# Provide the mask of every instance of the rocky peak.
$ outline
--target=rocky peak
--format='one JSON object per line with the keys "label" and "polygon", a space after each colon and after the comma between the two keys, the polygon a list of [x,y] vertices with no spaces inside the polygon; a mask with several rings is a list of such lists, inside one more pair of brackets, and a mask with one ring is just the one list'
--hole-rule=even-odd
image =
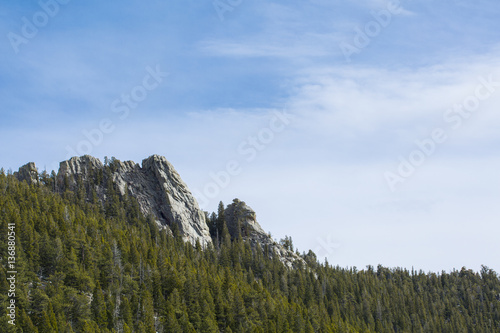
{"label": "rocky peak", "polygon": [[38,172],[35,163],[31,162],[30,162],[19,168],[19,171],[14,173],[14,175],[17,179],[21,181],[25,181],[29,184],[34,184],[38,183]]}
{"label": "rocky peak", "polygon": [[258,243],[263,248],[268,245],[271,255],[277,255],[280,261],[286,266],[291,268],[299,264],[306,265],[305,261],[293,251],[289,251],[272,239],[270,235],[266,233],[257,221],[256,215],[255,211],[244,202],[238,199],[234,199],[232,203],[228,205],[224,212],[224,217],[231,237],[235,238],[241,235],[245,240],[250,242],[254,248]]}
{"label": "rocky peak", "polygon": [[156,207],[151,207],[153,211],[159,211],[162,218],[170,222],[175,221],[179,227],[181,232],[186,240],[194,243],[198,240],[204,246],[212,242],[207,224],[206,224],[204,212],[200,209],[196,200],[173,166],[168,162],[166,158],[158,155],[154,155],[142,161],[142,171],[150,181],[149,184],[157,190],[157,194],[152,202]]}
{"label": "rocky peak", "polygon": [[268,236],[256,220],[256,214],[254,210],[238,199],[234,199],[232,203],[228,205],[224,212],[224,216],[227,224],[228,230],[232,237],[237,237],[239,233],[243,237],[259,238],[264,235],[267,239]]}
{"label": "rocky peak", "polygon": [[79,180],[86,184],[90,184],[103,202],[106,198],[106,180],[110,177],[121,195],[129,194],[137,200],[141,211],[145,216],[152,214],[160,228],[167,228],[175,223],[178,227],[185,241],[194,243],[198,240],[203,247],[212,242],[203,212],[198,205],[188,188],[172,165],[164,157],[157,155],[150,156],[142,161],[142,166],[132,161],[122,162],[113,158],[108,166],[104,166],[99,159],[87,155],[80,157],[74,157],[67,161],[61,162],[57,178],[58,188],[62,191],[68,187],[73,190]]}
{"label": "rocky peak", "polygon": [[103,165],[100,160],[92,156],[88,155],[85,155],[80,157],[73,157],[69,160],[60,162],[60,166],[57,175],[57,182],[60,188],[64,183],[64,179],[66,176],[69,183],[65,185],[73,186],[76,185],[77,179],[79,176],[83,182],[89,181],[95,171],[103,169]]}
{"label": "rocky peak", "polygon": [[68,172],[74,174],[81,174],[88,173],[89,170],[102,169],[103,165],[99,159],[89,155],[85,155],[80,157],[73,157],[66,161],[61,162],[59,171],[63,173]]}

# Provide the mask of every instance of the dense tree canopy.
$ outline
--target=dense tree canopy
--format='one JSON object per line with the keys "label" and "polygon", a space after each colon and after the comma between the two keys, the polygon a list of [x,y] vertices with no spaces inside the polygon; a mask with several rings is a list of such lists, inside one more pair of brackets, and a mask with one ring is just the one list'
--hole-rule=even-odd
{"label": "dense tree canopy", "polygon": [[[0,172],[0,332],[270,332],[500,332],[500,281],[497,273],[484,266],[480,273],[465,269],[437,274],[370,266],[361,271],[317,263],[314,253],[302,254],[309,266],[292,269],[285,268],[276,257],[268,257],[258,246],[253,248],[240,237],[231,239],[224,224],[223,208],[207,217],[215,245],[205,249],[183,242],[176,228],[172,226],[173,235],[159,231],[152,218],[143,216],[134,198],[119,195],[111,181],[106,183],[108,196],[105,204],[84,194],[91,186],[79,183],[79,190],[55,193],[54,174],[41,173],[39,184],[30,185]],[[17,261],[16,326],[7,324],[7,239],[8,223],[15,223],[17,239]],[[288,237],[280,242],[288,248],[293,249],[292,239]],[[95,183],[106,182],[106,176],[95,174]],[[112,161],[105,168],[112,168]]]}

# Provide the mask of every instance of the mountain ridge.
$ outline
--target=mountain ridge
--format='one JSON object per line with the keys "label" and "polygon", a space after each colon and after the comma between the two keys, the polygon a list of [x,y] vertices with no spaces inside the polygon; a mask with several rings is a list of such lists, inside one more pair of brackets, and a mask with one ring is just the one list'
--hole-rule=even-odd
{"label": "mountain ridge", "polygon": [[[39,175],[34,164],[30,162],[13,175],[0,168],[0,332],[91,332],[95,333],[230,332],[333,332],[497,332],[500,328],[500,279],[495,271],[483,265],[480,272],[465,269],[436,273],[369,265],[362,270],[332,266],[326,261],[321,264],[312,250],[299,256],[308,264],[293,259],[290,266],[279,257],[280,246],[289,257],[293,245],[290,237],[277,243],[263,233],[255,212],[242,201],[236,199],[226,207],[220,202],[218,211],[207,218],[214,245],[208,244],[206,248],[186,242],[176,223],[170,228],[158,229],[152,214],[147,217],[142,214],[137,200],[129,192],[128,176],[145,177],[134,162],[105,161],[101,169],[98,159],[82,158],[65,163],[58,179],[54,171],[50,176],[44,171]],[[8,296],[13,277],[16,279],[15,296]],[[12,251],[12,230],[15,230],[15,262]],[[123,175],[123,181],[115,180],[117,175]],[[152,158],[152,165],[162,161]]]}
{"label": "mountain ridge", "polygon": [[[198,242],[203,248],[213,244],[207,221],[208,215],[203,212],[189,189],[171,163],[163,156],[154,154],[142,160],[142,165],[132,161],[121,161],[115,158],[105,159],[104,165],[98,158],[88,155],[73,157],[60,163],[54,186],[56,192],[63,193],[67,190],[79,192],[89,201],[98,199],[104,206],[117,191],[121,196],[130,195],[136,200],[143,215],[153,217],[159,229],[171,233],[174,225],[179,229],[184,241],[189,242],[195,246]],[[270,256],[277,255],[278,259],[288,268],[292,268],[298,264],[305,265],[305,261],[291,249],[287,249],[273,239],[264,230],[257,221],[255,212],[241,200],[235,199],[232,204],[228,205],[224,213],[231,238],[237,238],[240,234],[236,229],[241,228],[243,239],[248,240],[255,249],[258,244],[263,251],[267,247]],[[34,162],[30,162],[19,168],[15,175],[20,181],[24,180],[31,184],[37,184],[39,176]]]}

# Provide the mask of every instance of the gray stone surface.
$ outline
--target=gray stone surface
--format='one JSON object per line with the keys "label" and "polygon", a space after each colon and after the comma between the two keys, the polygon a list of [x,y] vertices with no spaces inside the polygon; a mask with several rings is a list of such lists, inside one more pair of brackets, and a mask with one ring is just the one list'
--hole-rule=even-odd
{"label": "gray stone surface", "polygon": [[64,178],[67,177],[68,184],[71,188],[76,185],[77,179],[79,175],[84,183],[93,182],[91,178],[94,172],[98,171],[103,169],[103,165],[100,160],[94,157],[87,155],[80,157],[73,157],[69,160],[61,162],[57,176],[56,181],[59,186],[60,187],[64,185]]}
{"label": "gray stone surface", "polygon": [[25,181],[29,184],[34,184],[38,183],[38,172],[35,163],[31,162],[19,168],[19,171],[14,173],[14,175],[17,179],[21,181]]}
{"label": "gray stone surface", "polygon": [[[122,195],[128,194],[136,198],[143,215],[152,214],[160,228],[164,228],[174,223],[178,226],[184,240],[195,244],[198,240],[202,246],[206,246],[212,242],[203,212],[199,207],[195,199],[175,169],[163,156],[154,155],[142,161],[142,166],[132,161],[121,162],[117,160],[113,160],[111,176],[113,181]],[[105,201],[106,193],[104,186],[95,184],[94,180],[99,171],[106,177],[103,173],[104,165],[96,158],[87,155],[80,157],[74,157],[67,161],[61,162],[57,178],[58,188],[63,189],[66,185],[74,187],[79,177],[86,184],[92,184],[99,198]]]}

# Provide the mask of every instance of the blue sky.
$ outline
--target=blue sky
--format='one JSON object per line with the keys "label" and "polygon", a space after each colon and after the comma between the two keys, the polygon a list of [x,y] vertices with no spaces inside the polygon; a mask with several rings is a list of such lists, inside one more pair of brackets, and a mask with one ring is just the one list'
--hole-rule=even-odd
{"label": "blue sky", "polygon": [[41,169],[51,170],[74,153],[89,153],[97,157],[111,156],[137,162],[154,153],[168,157],[197,196],[204,209],[213,211],[221,199],[227,204],[237,196],[256,210],[259,222],[278,239],[290,234],[300,250],[312,249],[333,264],[362,267],[379,264],[438,271],[464,267],[479,269],[482,263],[499,271],[500,161],[499,149],[500,63],[500,4],[494,0],[464,1],[394,1],[370,0],[336,1],[236,1],[110,1],[45,0],[3,2],[0,6],[0,58],[0,165],[14,170],[32,160]]}

